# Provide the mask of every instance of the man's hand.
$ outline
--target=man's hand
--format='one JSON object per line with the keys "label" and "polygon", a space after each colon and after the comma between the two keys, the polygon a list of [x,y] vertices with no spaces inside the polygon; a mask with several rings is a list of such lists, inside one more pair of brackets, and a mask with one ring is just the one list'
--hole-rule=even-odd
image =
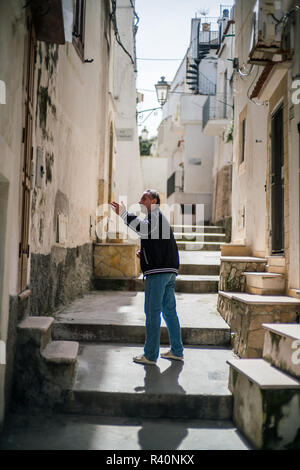
{"label": "man's hand", "polygon": [[140,258],[141,250],[139,250],[136,252],[136,256],[139,258]]}
{"label": "man's hand", "polygon": [[122,200],[120,204],[116,202],[111,202],[110,204],[118,216],[121,213],[119,212],[123,213],[126,209],[125,205],[124,204]]}

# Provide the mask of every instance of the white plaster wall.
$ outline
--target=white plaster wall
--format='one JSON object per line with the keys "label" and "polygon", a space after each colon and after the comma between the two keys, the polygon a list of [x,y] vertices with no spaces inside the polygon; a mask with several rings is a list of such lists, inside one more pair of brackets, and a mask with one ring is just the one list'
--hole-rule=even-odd
{"label": "white plaster wall", "polygon": [[[210,136],[205,136],[202,132],[202,122],[199,124],[185,124],[185,156],[184,160],[185,176],[184,191],[191,193],[212,193],[212,171],[214,147],[214,138]],[[196,161],[200,160],[202,164],[198,165],[192,163],[193,159]]]}
{"label": "white plaster wall", "polygon": [[[143,188],[143,184],[139,150],[138,132],[136,118],[136,78],[135,67],[119,45],[115,42],[114,52],[113,95],[115,108],[114,121],[115,129],[120,128],[130,128],[133,132],[133,138],[129,141],[121,141],[115,140],[115,160],[114,171],[115,169],[114,180],[115,184],[114,191],[116,197],[127,195],[127,200],[129,205],[138,202]],[[117,3],[117,17],[118,27],[121,39],[124,46],[134,59],[133,10],[129,0],[122,0]]]}
{"label": "white plaster wall", "polygon": [[[236,72],[234,79],[235,102],[233,160],[232,203],[232,243],[242,242],[252,246],[253,251],[265,252],[266,206],[266,196],[264,187],[266,180],[267,138],[267,119],[268,111],[266,106],[259,106],[252,103],[247,97],[247,93],[257,73],[258,66],[254,66],[248,77],[242,77]],[[249,37],[253,6],[254,2],[247,2],[237,1],[235,12],[236,55],[239,59],[240,67],[245,66],[244,71],[250,71],[250,66],[247,62],[249,47]],[[239,114],[247,107],[246,126],[246,139],[245,160],[244,164],[239,165]],[[245,214],[245,221],[244,225],[242,214]]]}
{"label": "white plaster wall", "polygon": [[[300,104],[294,104],[293,109],[294,113],[294,117],[288,121],[289,150],[289,219],[290,223],[289,230],[289,287],[300,289],[300,245],[299,241],[300,237],[300,157],[300,137],[297,126],[300,121]],[[289,74],[289,86],[288,84],[289,97],[291,100],[291,93],[295,92],[296,89],[291,87],[291,74]],[[297,93],[298,100],[299,99],[300,93]]]}
{"label": "white plaster wall", "polygon": [[[35,145],[43,148],[45,153],[53,154],[52,181],[44,184],[42,188],[34,188],[34,215],[32,221],[32,252],[47,254],[56,242],[56,221],[55,204],[58,193],[63,195],[64,205],[62,211],[67,218],[67,238],[63,246],[73,247],[90,241],[90,215],[94,221],[97,204],[99,168],[99,160],[105,160],[107,151],[103,148],[102,141],[107,141],[107,99],[103,83],[107,83],[108,70],[107,57],[107,46],[104,42],[104,20],[105,12],[102,4],[93,0],[86,4],[85,58],[94,58],[94,63],[83,63],[72,44],[68,43],[58,48],[58,59],[56,68],[51,77],[46,69],[44,59],[46,48],[44,43],[39,43],[38,50],[37,74],[41,71],[40,86],[47,87],[49,96],[56,107],[56,117],[48,106],[47,115],[47,138],[44,137],[39,125],[40,112],[37,115]],[[42,236],[40,228],[41,222],[43,227]]]}
{"label": "white plaster wall", "polygon": [[[19,208],[22,125],[22,86],[25,24],[23,4],[20,0],[13,0],[9,2],[0,2],[0,38],[1,44],[6,46],[0,48],[0,80],[4,81],[6,86],[6,104],[0,104],[0,185],[1,189],[0,218],[1,223],[0,232],[1,251],[0,264],[1,287],[0,292],[0,340],[6,343],[7,338],[9,303],[9,295],[15,295],[17,291],[19,229]],[[4,417],[5,398],[4,394],[5,378],[5,365],[0,365],[0,427]]]}
{"label": "white plaster wall", "polygon": [[142,191],[145,191],[147,189],[156,189],[160,193],[161,199],[161,203],[164,203],[166,199],[166,189],[167,173],[167,169],[168,159],[161,157],[141,156],[141,164],[143,180],[143,187]]}

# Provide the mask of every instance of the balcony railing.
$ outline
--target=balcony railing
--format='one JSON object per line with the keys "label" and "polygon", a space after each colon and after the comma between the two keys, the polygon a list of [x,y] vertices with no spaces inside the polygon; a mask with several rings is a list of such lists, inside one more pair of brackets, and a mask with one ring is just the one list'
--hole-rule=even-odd
{"label": "balcony railing", "polygon": [[209,120],[227,120],[231,119],[232,111],[232,106],[222,100],[222,95],[221,97],[215,96],[209,96],[205,102],[202,113],[202,128],[204,129],[207,124]]}
{"label": "balcony railing", "polygon": [[176,170],[178,171],[173,172],[171,176],[168,178],[167,183],[167,197],[168,197],[175,192],[183,192],[184,186],[184,171]]}
{"label": "balcony railing", "polygon": [[198,93],[204,95],[215,95],[216,93],[216,84],[214,83],[203,74],[199,71],[199,80],[198,87],[199,85]]}

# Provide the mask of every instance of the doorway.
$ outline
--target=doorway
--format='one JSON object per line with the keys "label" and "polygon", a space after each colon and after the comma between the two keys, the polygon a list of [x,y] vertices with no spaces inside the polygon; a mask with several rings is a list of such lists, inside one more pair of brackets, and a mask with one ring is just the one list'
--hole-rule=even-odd
{"label": "doorway", "polygon": [[284,254],[284,133],[283,110],[283,104],[281,104],[271,118],[271,166],[270,170],[271,188],[271,248],[272,254]]}

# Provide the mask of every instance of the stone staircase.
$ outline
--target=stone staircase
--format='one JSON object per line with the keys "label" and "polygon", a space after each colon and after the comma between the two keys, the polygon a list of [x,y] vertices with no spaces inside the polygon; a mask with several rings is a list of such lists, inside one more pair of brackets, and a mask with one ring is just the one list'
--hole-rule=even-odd
{"label": "stone staircase", "polygon": [[201,250],[206,251],[215,251],[220,250],[222,245],[225,241],[226,235],[223,228],[218,226],[198,225],[173,225],[172,229],[179,248],[179,250],[193,251],[197,251]]}
{"label": "stone staircase", "polygon": [[[97,278],[95,286],[100,287],[56,313],[52,329],[55,340],[59,341],[72,340],[80,343],[76,378],[63,407],[63,413],[79,416],[99,416],[113,419],[125,417],[129,426],[132,419],[155,419],[158,431],[165,420],[169,420],[170,426],[177,426],[178,420],[192,420],[200,436],[206,422],[212,428],[233,429],[232,418],[232,395],[228,388],[229,367],[226,361],[233,357],[230,345],[230,328],[216,311],[217,291],[211,292],[209,285],[200,294],[191,287],[191,282],[202,283],[203,279],[187,280],[185,276],[207,276],[217,276],[219,268],[219,252],[181,252],[181,262],[180,275],[176,283],[183,282],[184,291],[179,291],[177,286],[177,308],[182,328],[182,333],[185,350],[185,363],[178,363],[159,358],[156,366],[143,366],[133,363],[132,358],[142,352],[145,336],[143,305],[144,295],[142,291],[143,281],[138,278],[140,288],[136,289],[125,280],[116,280],[125,282],[120,290],[106,289],[112,286],[115,279]],[[168,335],[162,319],[161,339],[162,349],[168,348]],[[242,439],[237,442],[238,432],[235,436],[235,448],[248,448],[248,444]],[[215,443],[216,448],[232,448],[232,443],[226,442],[225,433],[223,445]],[[196,446],[201,449],[201,440]]]}
{"label": "stone staircase", "polygon": [[14,402],[20,405],[28,405],[33,406],[46,405],[51,407],[64,402],[66,394],[72,387],[74,382],[76,371],[79,343],[72,341],[58,341],[52,339],[52,328],[55,318],[39,316],[41,317],[29,316],[21,321],[18,326],[18,331],[15,364],[15,375]]}
{"label": "stone staircase", "polygon": [[229,386],[234,396],[233,418],[236,425],[257,449],[300,449],[300,324],[262,324],[265,331],[262,359],[230,359],[228,362],[230,366],[230,379]]}
{"label": "stone staircase", "polygon": [[249,248],[242,245],[226,245],[222,245],[218,303],[218,311],[232,329],[234,350],[240,357],[257,358],[262,357],[264,334],[263,323],[295,323],[299,320],[300,306],[300,299],[293,296],[286,295],[285,266],[284,257],[274,256],[263,258],[252,256]]}

